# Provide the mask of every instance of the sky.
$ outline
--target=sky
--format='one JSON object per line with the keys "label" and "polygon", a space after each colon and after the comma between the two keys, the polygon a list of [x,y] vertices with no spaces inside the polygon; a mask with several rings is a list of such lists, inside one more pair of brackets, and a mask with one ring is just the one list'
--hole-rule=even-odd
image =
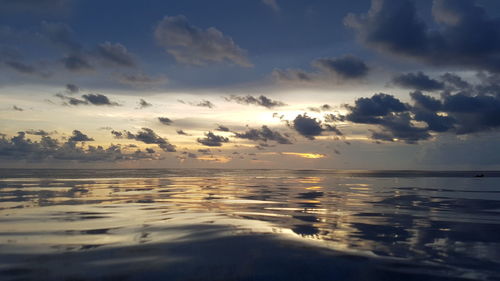
{"label": "sky", "polygon": [[295,0],[186,0],[180,1],[84,0],[0,0],[0,168],[195,168],[352,169],[491,170],[500,169],[500,2],[472,0],[361,0],[357,1]]}

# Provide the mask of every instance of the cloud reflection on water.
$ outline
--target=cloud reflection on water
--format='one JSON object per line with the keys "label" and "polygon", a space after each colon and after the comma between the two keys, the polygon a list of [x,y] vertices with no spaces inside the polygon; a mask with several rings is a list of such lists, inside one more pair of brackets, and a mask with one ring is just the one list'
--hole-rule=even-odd
{"label": "cloud reflection on water", "polygon": [[[149,177],[126,177],[132,175],[109,171],[104,177],[92,178],[75,174],[71,177],[37,178],[5,178],[0,181],[0,261],[45,255],[56,257],[62,253],[89,252],[80,258],[94,262],[107,260],[106,254],[131,248],[138,253],[133,255],[129,253],[118,259],[126,263],[133,257],[147,261],[174,260],[184,254],[182,250],[166,256],[153,247],[168,248],[174,245],[188,245],[244,237],[258,243],[245,250],[262,247],[261,243],[289,243],[293,241],[351,254],[407,259],[413,263],[439,265],[454,277],[469,274],[498,275],[500,252],[499,221],[500,199],[495,179],[388,177],[358,177],[302,171],[279,171],[232,173],[221,171],[188,174],[162,173]],[[154,257],[142,254],[142,250],[154,252]],[[246,258],[239,256],[241,262],[250,262]],[[318,259],[323,258],[316,250]]]}

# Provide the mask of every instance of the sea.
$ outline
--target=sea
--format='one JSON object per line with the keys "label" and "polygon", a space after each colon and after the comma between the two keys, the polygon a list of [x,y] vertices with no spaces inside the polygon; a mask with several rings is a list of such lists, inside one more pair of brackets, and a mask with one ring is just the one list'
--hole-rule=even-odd
{"label": "sea", "polygon": [[386,171],[159,169],[78,170],[70,169],[0,169],[0,280],[63,280],[67,281],[100,280],[312,280],[500,280],[500,171]]}

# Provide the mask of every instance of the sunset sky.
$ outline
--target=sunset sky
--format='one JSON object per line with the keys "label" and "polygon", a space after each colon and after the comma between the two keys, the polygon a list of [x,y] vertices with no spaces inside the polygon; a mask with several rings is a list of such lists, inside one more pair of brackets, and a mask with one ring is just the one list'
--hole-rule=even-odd
{"label": "sunset sky", "polygon": [[500,2],[464,0],[362,0],[358,1],[238,0],[186,0],[110,1],[82,0],[0,0],[0,167],[117,168],[289,168],[312,169],[500,169]]}

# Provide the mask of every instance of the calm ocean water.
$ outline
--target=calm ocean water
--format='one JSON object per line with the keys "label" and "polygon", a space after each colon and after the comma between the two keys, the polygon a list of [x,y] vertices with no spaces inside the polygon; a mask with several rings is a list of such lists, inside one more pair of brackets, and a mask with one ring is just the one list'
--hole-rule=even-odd
{"label": "calm ocean water", "polygon": [[244,170],[0,170],[0,280],[500,280],[500,172],[482,172],[485,177],[475,178],[476,172],[346,171]]}

